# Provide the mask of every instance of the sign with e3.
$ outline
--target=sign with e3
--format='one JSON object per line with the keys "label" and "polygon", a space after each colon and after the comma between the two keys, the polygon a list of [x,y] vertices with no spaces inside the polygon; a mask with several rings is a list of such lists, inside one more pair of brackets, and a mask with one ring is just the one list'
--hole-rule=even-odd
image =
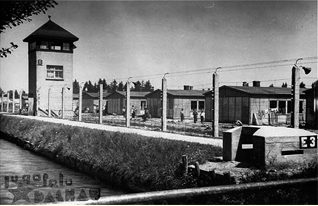
{"label": "sign with e3", "polygon": [[317,135],[314,135],[310,136],[300,136],[300,148],[303,149],[317,148]]}

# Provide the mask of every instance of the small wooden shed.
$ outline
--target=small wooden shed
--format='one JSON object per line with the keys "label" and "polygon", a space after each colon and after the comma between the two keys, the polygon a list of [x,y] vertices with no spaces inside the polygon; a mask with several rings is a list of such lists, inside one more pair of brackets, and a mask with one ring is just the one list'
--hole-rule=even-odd
{"label": "small wooden shed", "polygon": [[[108,96],[108,108],[107,113],[112,114],[123,114],[123,107],[127,108],[126,105],[126,91],[115,91]],[[134,107],[136,111],[136,115],[143,115],[146,107],[147,107],[146,95],[150,93],[150,92],[131,91],[130,94],[130,108],[131,110],[133,106]]]}
{"label": "small wooden shed", "polygon": [[[193,90],[188,89],[184,90],[167,90],[167,118],[176,119],[180,119],[180,113],[182,108],[184,113],[185,118],[191,118],[193,110],[196,109],[197,111],[204,110],[205,106],[204,91],[202,90]],[[161,117],[161,95],[162,91],[159,89],[147,95],[146,94],[147,99],[148,107],[150,114],[154,117]]]}
{"label": "small wooden shed", "polygon": [[[87,112],[97,112],[97,111],[99,108],[99,92],[83,92],[82,95],[82,111]],[[107,109],[108,102],[107,99],[110,94],[111,93],[105,92],[103,92],[103,102],[102,104],[103,110]],[[79,105],[79,95],[77,94],[73,94],[73,112]]]}
{"label": "small wooden shed", "polygon": [[[256,116],[259,122],[265,124],[276,122],[277,123],[290,123],[290,114],[292,109],[291,98],[291,88],[275,87],[260,87],[258,83],[257,86],[223,86],[219,88],[219,122],[235,122],[237,119],[246,124],[252,124]],[[205,93],[206,109],[206,120],[211,122],[212,114],[211,106],[212,102],[212,91],[210,91]],[[305,121],[306,116],[305,112],[306,104],[304,89],[300,89],[300,121]],[[271,119],[275,117],[277,119]]]}

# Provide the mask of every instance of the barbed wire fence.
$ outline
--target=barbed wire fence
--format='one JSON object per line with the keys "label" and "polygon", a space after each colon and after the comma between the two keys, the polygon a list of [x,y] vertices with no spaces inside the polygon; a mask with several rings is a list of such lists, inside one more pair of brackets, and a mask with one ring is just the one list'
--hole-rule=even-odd
{"label": "barbed wire fence", "polygon": [[[242,86],[243,79],[240,81],[221,81],[218,78],[217,85],[213,85],[215,82],[215,74],[221,79],[233,72],[264,69],[291,68],[299,58],[290,59],[256,63],[206,68],[188,69],[167,73],[162,73],[147,75],[139,75],[123,78],[117,78],[116,80],[126,81],[127,88],[131,88],[133,82],[142,79],[162,81],[162,88],[151,93],[143,92],[143,95],[138,95],[133,91],[116,92],[106,96],[101,85],[97,96],[91,99],[83,98],[83,84],[80,84],[80,92],[77,100],[73,100],[72,92],[67,90],[65,86],[52,93],[52,88],[48,89],[47,94],[42,97],[37,96],[32,104],[23,99],[21,91],[18,99],[8,93],[1,93],[1,112],[6,112],[16,114],[32,114],[24,110],[28,107],[29,111],[34,105],[44,105],[41,107],[35,107],[35,114],[37,115],[83,122],[145,129],[148,130],[171,132],[185,134],[193,134],[201,136],[216,136],[212,133],[215,129],[213,123],[205,121],[206,109],[207,105],[212,103],[207,101],[203,94],[210,91],[215,94],[215,89],[222,85],[227,85]],[[292,80],[291,77],[282,78],[264,79],[262,81],[277,87],[277,82],[283,81],[287,83],[286,87],[291,85]],[[199,80],[198,84],[181,85],[180,83],[182,78],[190,75],[194,76]],[[301,64],[306,66],[308,65],[317,64],[318,56],[301,58]],[[176,90],[181,90],[181,86],[187,87],[182,89],[193,90],[189,87],[200,88],[192,91],[198,95],[192,94],[180,93]],[[307,79],[313,82],[318,79],[315,77],[302,77],[302,79]],[[246,83],[252,83],[251,81],[245,80]],[[214,110],[215,105],[209,108]],[[68,104],[71,100],[72,104]]]}

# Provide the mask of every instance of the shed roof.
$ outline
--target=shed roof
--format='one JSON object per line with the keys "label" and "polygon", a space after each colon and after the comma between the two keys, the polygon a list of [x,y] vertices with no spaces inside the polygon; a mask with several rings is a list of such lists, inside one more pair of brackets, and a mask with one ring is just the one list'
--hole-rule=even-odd
{"label": "shed roof", "polygon": [[[86,95],[88,98],[97,99],[99,98],[99,92],[83,92],[83,95]],[[104,92],[103,93],[103,98],[107,98],[111,93],[109,93],[106,91]],[[73,98],[76,97],[76,94],[73,94]],[[78,97],[78,94],[77,95]]]}
{"label": "shed roof", "polygon": [[[203,90],[167,90],[167,94],[172,96],[185,97],[202,97],[203,99],[205,91]],[[159,89],[156,90],[148,95],[146,96],[150,96],[152,94],[157,93],[162,91]]]}
{"label": "shed roof", "polygon": [[[130,93],[130,97],[141,98],[145,98],[146,95],[150,93],[151,92],[136,91],[131,91]],[[118,94],[123,95],[121,96],[126,97],[126,91],[116,91],[111,94],[110,95],[117,93]]]}
{"label": "shed roof", "polygon": [[204,90],[167,90],[167,93],[173,96],[202,96],[202,98],[205,92]]}
{"label": "shed roof", "polygon": [[23,40],[25,42],[29,42],[35,39],[46,39],[63,40],[75,42],[76,41],[80,39],[74,35],[57,24],[51,20],[50,20],[47,22]]}
{"label": "shed roof", "polygon": [[[251,95],[290,95],[291,93],[291,88],[281,87],[256,87],[238,86],[229,86],[225,85],[219,88],[222,89],[229,88],[237,91],[240,92]],[[303,95],[305,94],[304,91],[308,90],[304,88],[300,88],[300,94]],[[205,92],[204,95],[208,95],[211,94],[212,91],[207,91],[209,92]]]}

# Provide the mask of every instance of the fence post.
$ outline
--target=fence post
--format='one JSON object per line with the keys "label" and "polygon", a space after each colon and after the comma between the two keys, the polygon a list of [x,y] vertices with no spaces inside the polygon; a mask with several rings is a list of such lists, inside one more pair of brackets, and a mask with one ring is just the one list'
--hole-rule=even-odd
{"label": "fence post", "polygon": [[65,88],[63,85],[62,90],[62,107],[61,118],[64,119],[64,94],[65,90],[64,92]]}
{"label": "fence post", "polygon": [[11,93],[7,92],[7,106],[6,104],[7,109],[6,112],[9,113],[9,97],[10,95],[9,94]]}
{"label": "fence post", "polygon": [[1,96],[1,112],[4,112],[4,94],[2,91]]}
{"label": "fence post", "polygon": [[51,117],[51,111],[50,104],[50,100],[51,88],[49,88],[48,91],[48,117]]}
{"label": "fence post", "polygon": [[103,84],[98,85],[100,86],[100,89],[99,94],[100,92],[99,99],[99,124],[102,124],[103,113],[102,109],[103,99]]}
{"label": "fence post", "polygon": [[213,132],[213,136],[215,137],[219,137],[219,77],[217,73],[213,73],[213,126],[212,124]]}
{"label": "fence post", "polygon": [[292,69],[292,101],[293,109],[291,115],[291,126],[294,128],[299,128],[299,105],[300,91],[299,93],[300,87],[300,71],[299,67],[295,65]]}
{"label": "fence post", "polygon": [[40,102],[39,104],[40,100],[40,90],[39,87],[36,91],[35,99],[36,97],[35,101],[36,100],[34,105],[35,107],[35,116],[39,116],[39,106]]}
{"label": "fence post", "polygon": [[79,88],[79,111],[78,116],[79,114],[78,118],[78,121],[82,121],[82,86],[80,83]]}
{"label": "fence post", "polygon": [[130,77],[127,81],[126,97],[126,127],[130,127],[130,79],[129,81]]}
{"label": "fence post", "polygon": [[15,111],[15,90],[13,90],[12,95],[12,112],[14,115]]}
{"label": "fence post", "polygon": [[22,90],[20,90],[19,97],[19,112],[21,115],[22,109],[22,103],[23,105],[22,98],[22,94],[23,94]]}
{"label": "fence post", "polygon": [[167,81],[165,77],[165,75],[162,79],[162,126],[161,124],[162,128],[162,131],[167,131]]}

